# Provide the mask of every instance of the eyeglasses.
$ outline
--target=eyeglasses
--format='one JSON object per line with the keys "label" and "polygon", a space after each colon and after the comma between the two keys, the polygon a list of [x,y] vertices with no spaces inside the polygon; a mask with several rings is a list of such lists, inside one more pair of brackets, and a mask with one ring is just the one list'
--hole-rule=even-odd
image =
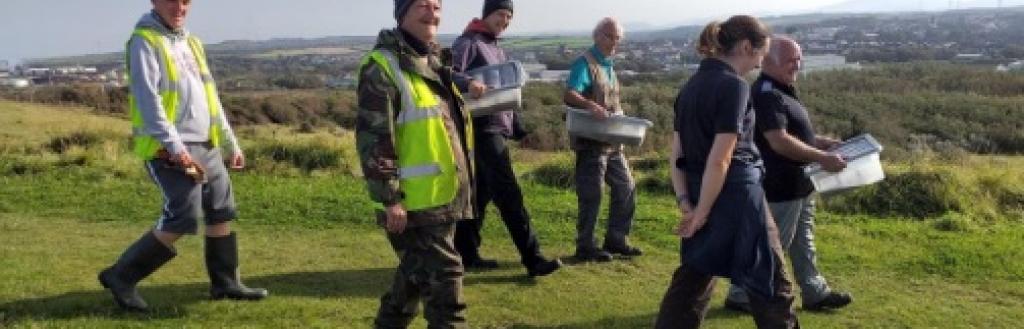
{"label": "eyeglasses", "polygon": [[601,35],[610,41],[617,42],[622,40],[623,39],[623,35],[619,34],[614,34],[606,32],[601,32]]}

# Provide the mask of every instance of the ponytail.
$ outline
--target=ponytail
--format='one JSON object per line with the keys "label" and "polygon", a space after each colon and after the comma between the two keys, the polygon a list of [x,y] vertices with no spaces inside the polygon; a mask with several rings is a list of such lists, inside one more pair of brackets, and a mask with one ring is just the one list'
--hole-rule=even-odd
{"label": "ponytail", "polygon": [[747,40],[756,49],[760,49],[766,46],[766,43],[770,35],[770,31],[758,20],[752,16],[740,15],[730,17],[730,18],[724,22],[715,21],[710,23],[705,27],[700,36],[697,48],[698,53],[704,57],[724,56],[730,54],[735,46],[742,41]]}
{"label": "ponytail", "polygon": [[721,23],[717,21],[713,21],[706,26],[700,35],[697,51],[702,57],[713,57],[722,53],[722,46],[719,41],[719,35],[721,32]]}

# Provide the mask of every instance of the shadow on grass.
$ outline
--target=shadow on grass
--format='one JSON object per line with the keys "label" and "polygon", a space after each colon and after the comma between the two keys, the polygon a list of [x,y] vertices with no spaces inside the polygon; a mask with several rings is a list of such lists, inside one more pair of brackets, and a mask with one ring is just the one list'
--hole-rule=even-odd
{"label": "shadow on grass", "polygon": [[[652,313],[643,315],[631,315],[627,316],[606,318],[591,322],[571,324],[546,326],[542,325],[513,325],[512,328],[523,329],[581,329],[604,328],[653,328],[658,313]],[[746,317],[750,320],[751,326],[753,326],[753,319],[747,314],[729,310],[722,307],[712,307],[707,313],[705,317],[704,324],[713,323],[717,319],[734,319]]]}
{"label": "shadow on grass", "polygon": [[[180,306],[193,304],[209,300],[207,293],[209,287],[208,282],[152,286],[143,281],[139,287],[139,291],[150,304],[150,311],[146,313],[129,313],[121,312],[113,301],[108,291],[101,289],[98,282],[96,290],[70,292],[58,295],[21,300],[0,304],[0,324],[11,324],[24,320],[53,320],[92,317],[127,320],[170,319],[187,317],[187,309]],[[393,278],[394,268],[379,268],[313,272],[302,272],[243,278],[247,286],[268,288],[271,297],[282,296],[321,298],[336,297],[378,297],[384,293]]]}
{"label": "shadow on grass", "polygon": [[490,276],[470,273],[463,278],[464,286],[470,286],[483,284],[484,285],[507,284],[515,284],[521,286],[533,286],[537,284],[536,279],[528,276],[524,273],[520,275],[512,275]]}

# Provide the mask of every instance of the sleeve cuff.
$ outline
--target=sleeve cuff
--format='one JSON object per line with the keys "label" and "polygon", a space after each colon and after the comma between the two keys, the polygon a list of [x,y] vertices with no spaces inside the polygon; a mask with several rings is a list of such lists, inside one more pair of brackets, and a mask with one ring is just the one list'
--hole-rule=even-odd
{"label": "sleeve cuff", "polygon": [[228,139],[228,148],[232,155],[238,154],[242,154],[242,149],[236,138],[233,138],[233,137]]}
{"label": "sleeve cuff", "polygon": [[177,155],[188,151],[183,142],[177,141],[175,141],[170,143],[164,144],[164,146],[170,154]]}
{"label": "sleeve cuff", "polygon": [[399,181],[396,179],[389,179],[387,180],[378,180],[371,182],[371,190],[373,190],[373,197],[374,201],[379,202],[387,206],[398,204],[404,200],[404,194],[399,187]]}
{"label": "sleeve cuff", "polygon": [[405,194],[400,191],[396,191],[388,196],[389,197],[382,199],[382,204],[385,206],[393,206],[393,205],[401,203],[404,199],[404,195]]}

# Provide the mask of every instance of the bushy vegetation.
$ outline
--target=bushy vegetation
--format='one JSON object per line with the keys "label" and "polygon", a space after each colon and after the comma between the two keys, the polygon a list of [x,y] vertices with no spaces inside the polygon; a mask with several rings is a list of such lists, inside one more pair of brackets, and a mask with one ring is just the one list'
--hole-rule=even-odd
{"label": "bushy vegetation", "polygon": [[258,173],[277,174],[284,172],[304,173],[323,172],[347,175],[356,175],[359,171],[358,158],[354,151],[354,137],[351,132],[333,129],[304,132],[285,127],[275,126],[249,128],[242,130],[242,138],[247,139],[244,143],[247,155],[253,165],[251,169]]}
{"label": "bushy vegetation", "polygon": [[1019,159],[995,158],[970,158],[958,163],[943,162],[925,157],[907,164],[886,166],[887,178],[878,184],[824,198],[824,209],[849,214],[864,214],[880,217],[941,218],[949,224],[968,222],[989,222],[1001,219],[1020,221],[1024,216],[1024,177],[1020,169],[1024,166]]}
{"label": "bushy vegetation", "polygon": [[[915,161],[889,163],[885,165],[886,179],[877,184],[821,196],[822,203],[818,206],[827,211],[843,214],[879,217],[939,220],[941,226],[954,229],[968,225],[983,224],[1001,220],[1020,221],[1024,216],[1024,174],[1020,170],[1024,165],[1021,158],[968,156],[954,159],[939,156],[934,153],[916,153]],[[638,190],[644,195],[657,196],[673,196],[667,157],[660,154],[630,159]],[[570,190],[574,188],[574,161],[571,155],[562,155],[543,161],[525,174],[524,178],[545,186]]]}
{"label": "bushy vegetation", "polygon": [[995,154],[1019,154],[1024,152],[1024,83],[1024,74],[1010,74],[963,66],[950,66],[921,63],[910,65],[893,65],[858,71],[825,72],[808,75],[799,82],[804,100],[811,111],[819,131],[845,137],[864,132],[873,133],[889,149],[888,156],[905,159],[909,151],[938,151],[942,153],[955,153],[962,149],[972,153]]}
{"label": "bushy vegetation", "polygon": [[[102,168],[97,172],[105,172],[117,177],[133,176],[142,174],[139,164],[131,153],[128,123],[118,119],[91,115],[78,110],[40,107],[29,110],[12,103],[0,102],[0,104],[12,108],[4,113],[10,121],[19,123],[22,127],[37,127],[37,129],[20,129],[4,135],[4,140],[0,144],[0,175],[21,175],[42,173],[76,167]],[[353,151],[354,137],[351,132],[335,128],[317,130],[313,132],[301,132],[294,128],[273,125],[239,127],[237,131],[250,166],[249,170],[257,173],[290,176],[323,172],[356,175],[358,171],[357,156]],[[52,123],[71,118],[79,121],[81,126],[56,125]]]}
{"label": "bushy vegetation", "polygon": [[[886,146],[888,159],[907,159],[917,152],[936,152],[949,155],[964,153],[1020,155],[1024,149],[1024,74],[995,72],[988,67],[961,66],[937,63],[918,63],[880,66],[857,71],[818,72],[806,75],[798,82],[801,98],[808,107],[819,132],[840,137],[849,137],[862,133],[871,133]],[[354,128],[357,96],[352,90],[309,90],[250,91],[225,92],[221,98],[235,125],[272,123],[310,128],[336,126],[348,129]],[[645,118],[655,123],[639,152],[664,152],[672,132],[673,104],[679,88],[685,80],[685,75],[643,76],[624,79],[623,102],[629,115]],[[556,84],[530,83],[524,93],[523,123],[531,133],[522,143],[523,147],[542,151],[565,150],[569,144],[564,122],[563,87]],[[0,94],[4,97],[17,100],[64,104],[83,104],[103,112],[124,115],[125,88],[108,89],[86,86],[73,87],[42,87],[20,92],[16,91]]]}

